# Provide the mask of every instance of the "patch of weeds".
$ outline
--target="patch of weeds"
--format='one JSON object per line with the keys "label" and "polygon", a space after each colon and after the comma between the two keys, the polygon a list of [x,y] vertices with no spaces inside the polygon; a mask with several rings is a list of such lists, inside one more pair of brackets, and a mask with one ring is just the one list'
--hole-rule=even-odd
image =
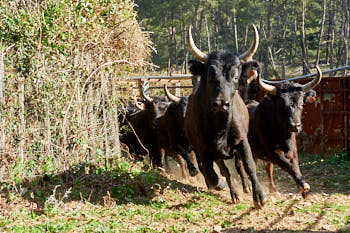
{"label": "patch of weeds", "polygon": [[166,212],[163,210],[161,210],[159,211],[154,214],[154,218],[157,220],[161,220],[165,218],[166,218]]}
{"label": "patch of weeds", "polygon": [[246,204],[242,203],[239,203],[233,207],[233,210],[238,211],[244,211],[248,209],[248,206]]}
{"label": "patch of weeds", "polygon": [[192,202],[188,202],[184,204],[184,207],[187,209],[192,209],[197,208],[201,205],[200,204]]}
{"label": "patch of weeds", "polygon": [[192,212],[185,212],[184,214],[183,212],[183,216],[188,222],[192,222],[192,218],[193,214]]}
{"label": "patch of weeds", "polygon": [[228,228],[232,227],[232,222],[229,220],[225,219],[221,224],[222,227],[224,228]]}
{"label": "patch of weeds", "polygon": [[335,224],[339,227],[341,227],[345,225],[347,223],[339,216],[334,216],[331,218],[331,222]]}
{"label": "patch of weeds", "polygon": [[297,206],[295,210],[296,212],[307,213],[311,210],[308,208],[303,207],[299,206]]}
{"label": "patch of weeds", "polygon": [[118,213],[120,214],[118,215],[126,217],[129,219],[131,219],[135,217],[135,215],[142,213],[143,214],[147,214],[147,212],[145,211],[140,211],[134,208],[126,207],[125,205],[125,209],[124,209]]}
{"label": "patch of weeds", "polygon": [[171,231],[175,233],[180,232],[184,232],[186,231],[185,226],[184,228],[180,222],[179,224],[170,226]]}
{"label": "patch of weeds", "polygon": [[312,205],[310,209],[312,212],[316,213],[320,213],[321,211],[322,205],[320,203],[316,203]]}
{"label": "patch of weeds", "polygon": [[334,203],[328,203],[324,206],[326,206],[326,208],[330,208],[334,211],[343,212],[347,212],[345,211],[350,208],[348,207],[350,206],[338,205]]}
{"label": "patch of weeds", "polygon": [[211,207],[206,207],[208,208],[205,208],[202,214],[203,217],[213,217],[215,214]]}
{"label": "patch of weeds", "polygon": [[151,232],[155,232],[155,230],[147,226],[139,226],[134,230],[129,231],[131,232],[140,233]]}
{"label": "patch of weeds", "polygon": [[155,201],[151,202],[150,206],[154,209],[164,209],[168,207],[166,200],[165,200],[161,197],[157,197]]}
{"label": "patch of weeds", "polygon": [[132,201],[132,199],[135,193],[135,189],[132,185],[128,184],[121,184],[117,186],[114,186],[111,191],[111,197],[121,202],[128,202]]}

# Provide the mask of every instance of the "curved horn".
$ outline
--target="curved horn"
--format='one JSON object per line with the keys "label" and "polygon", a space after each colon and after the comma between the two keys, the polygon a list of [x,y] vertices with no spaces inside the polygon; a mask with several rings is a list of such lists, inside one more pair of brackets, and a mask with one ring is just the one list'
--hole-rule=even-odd
{"label": "curved horn", "polygon": [[141,105],[137,102],[135,102],[135,106],[140,110],[144,110],[145,109],[141,106],[143,105]]}
{"label": "curved horn", "polygon": [[170,100],[176,104],[179,104],[181,100],[182,99],[174,95],[169,92],[166,84],[164,84],[164,90],[167,96]]}
{"label": "curved horn", "polygon": [[153,102],[153,99],[147,95],[145,95],[144,90],[143,86],[142,88],[141,86],[141,90],[140,90],[142,98],[146,99],[148,102]]}
{"label": "curved horn", "polygon": [[263,82],[261,78],[261,77],[260,73],[257,78],[259,87],[265,92],[266,92],[270,94],[275,95],[277,94],[277,90],[275,86],[268,84]]}
{"label": "curved horn", "polygon": [[141,110],[145,109],[141,106],[143,105],[140,105],[137,101],[137,100],[136,96],[133,96],[134,103],[136,107],[140,110]]}
{"label": "curved horn", "polygon": [[319,67],[317,66],[316,65],[317,73],[317,77],[315,78],[309,82],[303,85],[302,88],[304,92],[308,92],[309,91],[315,87],[319,84],[322,78],[322,73]]}
{"label": "curved horn", "polygon": [[198,49],[193,40],[192,35],[192,31],[191,33],[192,27],[192,25],[190,25],[188,33],[188,44],[189,48],[194,56],[199,60],[206,64],[207,60],[207,55],[200,50]]}
{"label": "curved horn", "polygon": [[254,32],[254,39],[249,50],[244,53],[238,57],[240,58],[240,59],[246,62],[252,59],[253,56],[256,52],[258,48],[259,42],[259,38],[258,31],[255,25],[253,23],[252,25]]}

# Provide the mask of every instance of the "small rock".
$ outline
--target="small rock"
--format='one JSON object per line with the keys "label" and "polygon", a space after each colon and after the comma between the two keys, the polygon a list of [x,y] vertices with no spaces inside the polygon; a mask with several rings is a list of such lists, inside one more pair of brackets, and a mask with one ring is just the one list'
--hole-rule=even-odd
{"label": "small rock", "polygon": [[213,233],[220,233],[222,229],[223,228],[219,225],[217,225],[213,227]]}

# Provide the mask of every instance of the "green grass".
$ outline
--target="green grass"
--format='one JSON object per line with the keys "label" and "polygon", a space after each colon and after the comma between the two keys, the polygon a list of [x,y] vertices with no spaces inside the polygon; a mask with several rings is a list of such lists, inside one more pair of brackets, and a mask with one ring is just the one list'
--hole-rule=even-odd
{"label": "green grass", "polygon": [[[52,174],[30,181],[23,182],[17,188],[10,184],[2,184],[2,188],[6,202],[1,204],[10,210],[0,216],[0,231],[9,232],[68,232],[72,231],[89,232],[211,232],[214,226],[219,226],[224,229],[238,230],[243,228],[250,232],[254,232],[260,227],[266,230],[273,230],[276,223],[282,224],[287,229],[304,231],[305,229],[322,230],[323,221],[335,229],[340,229],[350,221],[350,205],[349,186],[343,182],[349,175],[347,168],[348,158],[344,155],[322,158],[318,156],[303,155],[300,162],[302,171],[307,171],[307,178],[317,198],[311,202],[303,199],[298,195],[290,197],[288,193],[269,201],[263,209],[259,211],[253,209],[252,194],[244,195],[240,203],[234,205],[230,203],[228,191],[216,192],[208,192],[163,176],[156,170],[149,169],[141,163],[133,163],[126,161],[121,161],[113,167],[98,167],[80,166],[72,168],[63,174]],[[290,178],[281,171],[277,170],[275,176],[284,175],[278,181],[277,186],[290,186]],[[326,175],[320,175],[315,182],[310,181],[314,174],[321,171]],[[27,192],[23,194],[17,193],[15,189],[26,188]],[[290,217],[296,218],[299,222],[293,222]],[[27,205],[37,205],[33,209]]]}

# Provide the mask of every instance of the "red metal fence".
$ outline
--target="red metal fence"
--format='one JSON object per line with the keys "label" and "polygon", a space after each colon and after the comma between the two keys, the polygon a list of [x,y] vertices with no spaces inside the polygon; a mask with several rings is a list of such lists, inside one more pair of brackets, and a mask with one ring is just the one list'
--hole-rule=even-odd
{"label": "red metal fence", "polygon": [[[312,104],[307,104],[304,106],[303,117],[303,131],[298,138],[298,142],[299,150],[310,153],[330,153],[342,151],[349,151],[350,145],[350,77],[325,77],[315,89],[317,93],[317,101]],[[307,81],[303,80],[300,83]]]}

